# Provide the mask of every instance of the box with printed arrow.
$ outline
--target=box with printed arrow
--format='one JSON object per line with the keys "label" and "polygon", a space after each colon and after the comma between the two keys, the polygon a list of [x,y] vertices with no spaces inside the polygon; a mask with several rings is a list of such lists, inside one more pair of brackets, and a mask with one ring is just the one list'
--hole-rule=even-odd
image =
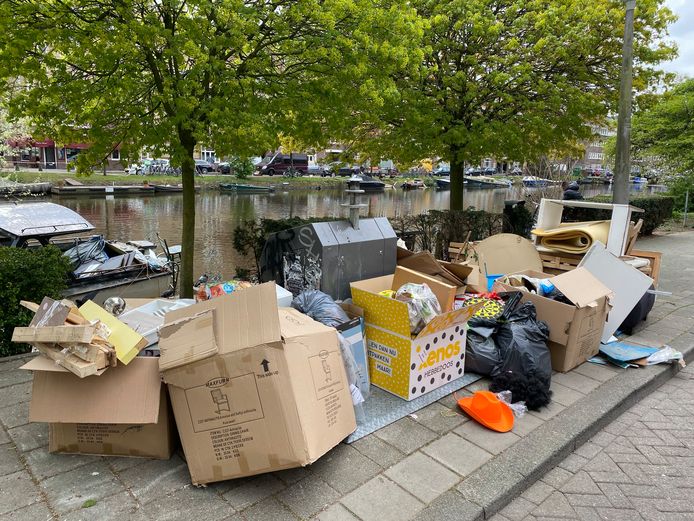
{"label": "box with printed arrow", "polygon": [[159,338],[160,357],[159,366],[168,388],[177,425],[193,483],[197,485],[306,465],[315,461],[356,429],[354,410],[335,329],[323,325],[291,308],[278,308],[274,283],[267,283],[167,313]]}

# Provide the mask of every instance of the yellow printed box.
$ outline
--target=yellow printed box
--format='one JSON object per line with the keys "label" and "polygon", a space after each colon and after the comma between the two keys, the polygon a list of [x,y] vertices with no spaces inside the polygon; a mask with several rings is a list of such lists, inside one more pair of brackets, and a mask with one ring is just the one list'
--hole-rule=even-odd
{"label": "yellow printed box", "polygon": [[[396,274],[352,283],[351,290],[354,303],[363,309],[366,326],[366,335],[371,383],[408,401],[418,397],[461,377],[464,373],[466,323],[480,306],[476,305],[463,308],[436,316],[414,339],[410,334],[408,311],[406,303],[378,294],[381,291],[389,289],[397,290],[405,281],[406,274],[396,271]],[[445,285],[435,279],[415,281],[419,283],[426,282],[438,297],[443,288],[435,285]]]}

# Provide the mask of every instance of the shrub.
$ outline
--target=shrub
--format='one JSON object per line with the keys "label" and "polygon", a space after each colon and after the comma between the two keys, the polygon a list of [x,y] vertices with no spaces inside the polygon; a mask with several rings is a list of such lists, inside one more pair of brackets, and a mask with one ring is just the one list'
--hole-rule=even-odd
{"label": "shrub", "polygon": [[10,342],[15,327],[28,325],[33,314],[19,305],[21,300],[40,302],[45,296],[60,298],[61,293],[67,286],[68,274],[71,268],[68,260],[57,247],[49,246],[35,250],[10,247],[0,247],[0,280],[4,281],[0,289],[0,356],[7,356],[27,352],[30,346]]}
{"label": "shrub", "polygon": [[[643,209],[644,213],[633,214],[633,220],[643,219],[644,223],[639,234],[644,236],[651,235],[655,229],[672,217],[674,206],[674,198],[670,196],[660,195],[637,196],[630,200],[630,205]],[[574,222],[610,219],[612,213],[608,210],[604,210],[585,208],[572,208],[564,210],[565,220]],[[591,201],[611,203],[612,199],[610,195],[600,195],[589,199]]]}
{"label": "shrub", "polygon": [[230,165],[232,173],[239,179],[246,179],[253,174],[255,168],[251,160],[247,158],[233,157],[230,161]]}

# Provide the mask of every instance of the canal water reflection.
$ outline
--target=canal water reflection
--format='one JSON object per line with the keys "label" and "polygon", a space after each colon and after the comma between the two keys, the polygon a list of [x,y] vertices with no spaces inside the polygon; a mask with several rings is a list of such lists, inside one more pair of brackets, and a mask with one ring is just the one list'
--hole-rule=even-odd
{"label": "canal water reflection", "polygon": [[[237,266],[248,267],[248,261],[237,254],[232,245],[233,230],[243,219],[268,218],[346,216],[346,211],[340,206],[347,201],[342,190],[292,191],[263,194],[235,195],[210,190],[202,192],[197,196],[195,274],[205,273],[231,278]],[[182,196],[178,194],[165,195],[100,198],[52,197],[53,201],[73,209],[95,225],[97,233],[103,234],[108,238],[124,240],[147,239],[155,242],[157,233],[171,245],[180,243],[181,235]],[[364,195],[361,202],[369,205],[361,215],[391,217],[424,213],[427,209],[448,209],[450,192],[431,189],[411,191],[389,189],[382,193]],[[506,199],[523,199],[528,189],[516,187],[510,189],[487,189],[465,190],[465,205],[500,213]],[[608,191],[610,187],[590,186],[581,188],[586,197]]]}

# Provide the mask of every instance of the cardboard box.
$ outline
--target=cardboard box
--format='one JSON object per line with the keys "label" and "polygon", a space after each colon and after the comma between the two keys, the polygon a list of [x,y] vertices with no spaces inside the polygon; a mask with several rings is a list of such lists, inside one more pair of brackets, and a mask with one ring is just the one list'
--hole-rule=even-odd
{"label": "cardboard box", "polygon": [[144,457],[160,459],[169,459],[175,447],[176,433],[170,411],[166,390],[161,381],[157,359],[135,357],[127,366],[119,364],[100,376],[79,378],[58,366],[49,359],[40,356],[23,365],[22,369],[33,371],[33,381],[29,420],[33,422],[49,422],[49,451],[53,453],[70,453]]}
{"label": "cardboard box", "polygon": [[[406,282],[426,282],[435,294],[448,298],[449,292],[456,288],[398,267],[395,274],[352,283],[351,287],[354,303],[364,309],[371,383],[406,400],[412,400],[462,376],[464,372],[466,329],[465,323],[481,306],[472,306],[437,316],[413,339],[410,333],[410,326],[407,303],[377,294],[381,291],[391,289],[396,290]],[[415,280],[407,280],[414,273]]]}
{"label": "cardboard box", "polygon": [[356,429],[355,415],[335,329],[325,326],[290,308],[278,309],[274,283],[267,283],[167,313],[160,334],[160,369],[168,386],[175,417],[193,484],[201,484],[307,465],[315,461]]}
{"label": "cardboard box", "polygon": [[[531,301],[535,305],[538,318],[549,324],[550,332],[548,346],[550,351],[553,370],[567,372],[598,353],[602,334],[610,307],[608,299],[612,292],[585,269],[577,269],[555,276],[533,271],[519,272],[534,278],[547,278],[575,305],[570,305],[523,291],[523,301]],[[514,291],[518,289],[497,281],[494,286],[494,292]]]}
{"label": "cardboard box", "polygon": [[336,328],[344,337],[350,346],[350,350],[355,360],[358,370],[358,375],[360,384],[360,388],[369,388],[370,383],[368,363],[368,357],[366,348],[365,335],[364,314],[363,309],[353,304],[342,303],[341,307],[351,319]]}

